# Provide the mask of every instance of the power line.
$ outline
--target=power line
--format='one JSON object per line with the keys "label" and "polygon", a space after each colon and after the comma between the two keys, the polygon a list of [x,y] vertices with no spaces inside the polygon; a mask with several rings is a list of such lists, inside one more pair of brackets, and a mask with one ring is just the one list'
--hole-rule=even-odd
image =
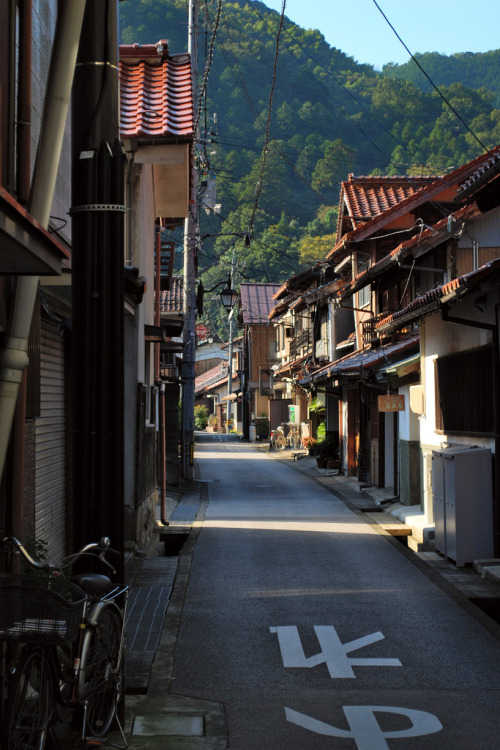
{"label": "power line", "polygon": [[432,86],[446,104],[466,129],[473,137],[481,147],[487,154],[491,155],[490,151],[482,142],[448,100],[441,91],[434,83],[422,66],[409,49],[396,30],[378,4],[376,0],[373,0],[373,2],[389,26],[405,49]]}

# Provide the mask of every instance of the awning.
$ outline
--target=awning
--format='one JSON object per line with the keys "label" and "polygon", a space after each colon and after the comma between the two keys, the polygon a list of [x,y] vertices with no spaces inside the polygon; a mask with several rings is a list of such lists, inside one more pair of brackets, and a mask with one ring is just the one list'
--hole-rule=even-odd
{"label": "awning", "polygon": [[69,251],[22,207],[4,188],[0,187],[0,274],[31,275],[61,275],[61,261],[70,257]]}
{"label": "awning", "polygon": [[401,379],[411,374],[419,372],[420,368],[420,353],[419,353],[386,367],[380,368],[376,376],[377,380],[382,380],[389,376],[396,376]]}
{"label": "awning", "polygon": [[232,393],[230,395],[222,397],[221,400],[222,401],[235,401],[239,398],[240,394]]}
{"label": "awning", "polygon": [[166,340],[165,329],[161,326],[146,325],[145,324],[144,328],[145,341],[152,343],[164,343]]}

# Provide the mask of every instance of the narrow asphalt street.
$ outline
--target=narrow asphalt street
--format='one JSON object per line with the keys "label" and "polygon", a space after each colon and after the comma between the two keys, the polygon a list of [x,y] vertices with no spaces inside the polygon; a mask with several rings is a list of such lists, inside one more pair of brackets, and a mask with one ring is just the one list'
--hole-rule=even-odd
{"label": "narrow asphalt street", "polygon": [[[225,442],[198,443],[196,453],[200,482],[208,495],[190,555],[190,566],[182,601],[173,603],[179,615],[166,703],[179,707],[179,716],[192,716],[192,737],[164,737],[164,746],[151,737],[133,738],[131,748],[225,748],[232,750],[414,750],[497,750],[499,731],[500,650],[498,638],[413,563],[401,543],[379,533],[333,493],[294,467],[251,445]],[[212,737],[206,737],[195,716],[204,702],[213,709]],[[160,712],[163,701],[161,680],[152,678],[149,692]],[[157,657],[155,672],[162,669],[161,657]]]}

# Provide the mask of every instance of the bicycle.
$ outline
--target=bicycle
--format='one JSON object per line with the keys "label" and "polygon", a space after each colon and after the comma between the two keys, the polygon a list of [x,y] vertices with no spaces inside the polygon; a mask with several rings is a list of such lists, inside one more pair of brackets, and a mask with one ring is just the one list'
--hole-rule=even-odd
{"label": "bicycle", "polygon": [[[271,435],[271,446],[277,451],[281,451],[288,447],[296,449],[300,446],[300,427],[295,423],[283,423],[273,431]],[[287,432],[284,431],[288,428]]]}
{"label": "bicycle", "polygon": [[[116,572],[104,555],[111,552],[109,539],[105,536],[97,543],[88,544],[56,565],[35,560],[15,537],[7,537],[2,542],[10,553],[20,553],[29,566],[47,575],[7,573],[0,574],[0,638],[12,644],[12,649],[19,652],[7,678],[7,694],[2,723],[2,749],[7,750],[43,750],[47,741],[55,742],[55,722],[61,719],[65,709],[81,712],[80,741],[97,745],[105,741],[115,720],[124,744],[112,746],[126,749],[127,743],[117,712],[122,695],[124,623],[128,586],[114,584],[107,575],[96,573],[78,574],[66,581],[63,572],[85,554],[96,558]],[[122,597],[123,608],[116,601]]]}

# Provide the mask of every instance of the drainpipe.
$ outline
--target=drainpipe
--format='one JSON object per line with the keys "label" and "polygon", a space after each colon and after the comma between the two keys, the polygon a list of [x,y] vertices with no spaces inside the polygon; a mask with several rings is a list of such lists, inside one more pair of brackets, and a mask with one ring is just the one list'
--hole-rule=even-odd
{"label": "drainpipe", "polygon": [[[155,343],[155,382],[159,384],[160,416],[159,434],[160,440],[159,450],[160,464],[160,498],[161,520],[164,525],[167,525],[166,514],[166,439],[165,431],[166,429],[165,420],[165,384],[161,381],[160,362],[160,343]],[[156,229],[155,268],[155,326],[161,326],[161,307],[160,303],[161,291],[161,229],[158,225]]]}
{"label": "drainpipe", "polygon": [[[85,0],[69,0],[60,4],[53,47],[36,162],[28,211],[44,228],[48,228],[51,208],[62,144],[85,5]],[[0,480],[3,473],[19,388],[27,362],[28,339],[39,280],[37,276],[20,276],[18,280],[10,334],[4,350],[0,356],[0,440]]]}
{"label": "drainpipe", "polygon": [[168,521],[166,517],[166,406],[165,383],[161,381],[160,388],[160,459],[161,463],[160,472],[160,517],[161,521],[164,526],[168,525]]}
{"label": "drainpipe", "polygon": [[[32,18],[32,0],[23,0],[19,10],[19,48],[23,50],[23,54],[19,56],[18,69],[17,145],[17,199],[24,207],[28,204],[30,189],[31,116]],[[13,439],[12,464],[11,533],[21,539],[25,537],[23,530],[25,452],[26,414],[26,400],[27,388],[26,371],[24,371],[17,400],[17,404],[13,420],[12,433]]]}

